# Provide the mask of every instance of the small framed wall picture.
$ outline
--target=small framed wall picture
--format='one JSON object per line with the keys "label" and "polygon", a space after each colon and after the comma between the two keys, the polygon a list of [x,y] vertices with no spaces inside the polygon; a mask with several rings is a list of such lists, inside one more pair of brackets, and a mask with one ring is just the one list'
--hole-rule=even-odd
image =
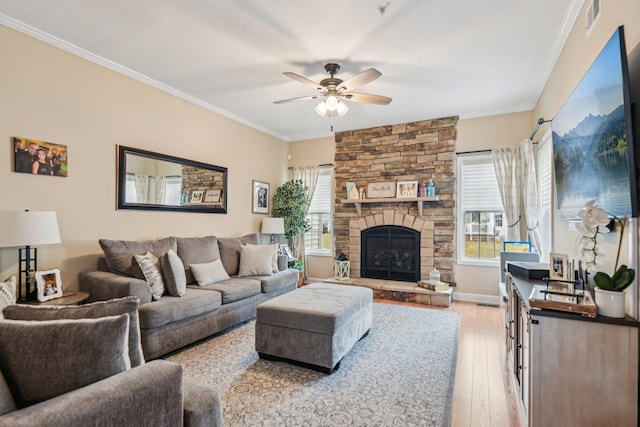
{"label": "small framed wall picture", "polygon": [[396,185],[396,198],[414,198],[418,196],[418,180],[414,181],[398,181]]}
{"label": "small framed wall picture", "polygon": [[191,203],[195,203],[197,204],[202,203],[203,199],[203,193],[205,193],[201,190],[196,190],[198,191],[192,191],[191,202]]}
{"label": "small framed wall picture", "polygon": [[42,302],[63,296],[62,285],[61,280],[60,271],[58,268],[49,270],[39,271],[35,273],[37,292],[37,301]]}
{"label": "small framed wall picture", "polygon": [[269,209],[270,187],[269,183],[253,180],[252,183],[252,213],[267,214],[269,213]]}
{"label": "small framed wall picture", "polygon": [[66,145],[52,143],[44,141],[20,137],[12,137],[12,141],[14,153],[14,172],[63,177],[68,177],[68,151]]}
{"label": "small framed wall picture", "polygon": [[559,253],[550,253],[549,278],[552,280],[569,280],[569,274],[568,255]]}

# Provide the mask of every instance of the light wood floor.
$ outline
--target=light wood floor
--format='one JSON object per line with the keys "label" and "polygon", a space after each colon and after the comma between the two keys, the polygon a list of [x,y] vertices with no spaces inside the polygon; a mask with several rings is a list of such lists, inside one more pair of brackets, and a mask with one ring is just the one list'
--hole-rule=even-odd
{"label": "light wood floor", "polygon": [[455,301],[447,308],[377,299],[375,302],[408,305],[418,307],[455,311],[461,314],[455,388],[451,427],[510,427],[521,427],[517,410],[517,395],[509,379],[508,362],[504,342],[504,307],[485,306],[472,303]]}

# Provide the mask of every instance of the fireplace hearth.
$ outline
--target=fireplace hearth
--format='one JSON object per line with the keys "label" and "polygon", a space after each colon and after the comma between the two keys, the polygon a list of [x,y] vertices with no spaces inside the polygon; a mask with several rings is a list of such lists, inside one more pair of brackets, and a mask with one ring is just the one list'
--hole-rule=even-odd
{"label": "fireplace hearth", "polygon": [[420,280],[420,232],[407,227],[392,225],[383,225],[366,229],[361,232],[361,277],[390,280],[413,282]]}

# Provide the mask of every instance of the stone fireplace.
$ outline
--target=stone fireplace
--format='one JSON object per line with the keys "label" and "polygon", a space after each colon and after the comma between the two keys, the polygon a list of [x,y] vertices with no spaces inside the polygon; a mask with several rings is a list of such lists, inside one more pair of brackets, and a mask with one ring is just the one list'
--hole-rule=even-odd
{"label": "stone fireplace", "polygon": [[[442,280],[455,284],[453,267],[455,260],[455,146],[457,117],[445,118],[336,133],[334,229],[336,253],[343,252],[350,258],[351,278],[358,278],[378,274],[375,269],[362,264],[362,233],[375,227],[390,226],[406,228],[418,233],[417,279],[426,279],[434,266],[440,270]],[[396,181],[417,181],[424,185],[432,178],[437,188],[438,201],[418,202],[392,198],[371,203],[362,203],[358,208],[347,201],[346,182],[355,182],[357,188],[367,189],[369,183]],[[378,255],[378,261],[396,259],[390,248],[386,255]],[[420,210],[418,203],[424,204]]]}

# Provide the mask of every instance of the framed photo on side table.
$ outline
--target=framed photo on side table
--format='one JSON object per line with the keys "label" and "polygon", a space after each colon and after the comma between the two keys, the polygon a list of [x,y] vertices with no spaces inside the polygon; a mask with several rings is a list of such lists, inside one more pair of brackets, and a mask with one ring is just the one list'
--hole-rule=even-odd
{"label": "framed photo on side table", "polygon": [[51,299],[58,298],[63,296],[62,286],[60,272],[58,268],[49,270],[39,271],[35,273],[37,289],[37,299],[40,303]]}
{"label": "framed photo on side table", "polygon": [[267,214],[269,213],[269,209],[270,187],[269,183],[253,180],[252,183],[252,213]]}
{"label": "framed photo on side table", "polygon": [[568,255],[559,253],[550,253],[549,279],[554,280],[569,280],[569,276]]}

